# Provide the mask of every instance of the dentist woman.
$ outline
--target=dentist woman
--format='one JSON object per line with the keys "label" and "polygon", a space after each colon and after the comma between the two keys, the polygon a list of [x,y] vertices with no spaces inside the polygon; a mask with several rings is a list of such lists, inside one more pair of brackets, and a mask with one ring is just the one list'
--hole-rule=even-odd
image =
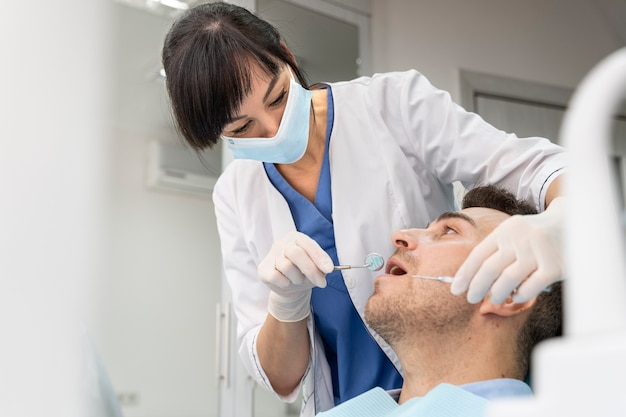
{"label": "dentist woman", "polygon": [[397,356],[379,336],[367,328],[362,319],[366,300],[372,294],[374,273],[363,268],[334,271],[333,264],[362,265],[367,253],[377,252],[387,259],[395,250],[386,237],[399,228],[424,227],[441,212],[456,209],[452,183],[459,180],[466,187],[481,183],[495,184],[533,202],[543,214],[514,217],[503,223],[473,252],[457,274],[452,290],[475,304],[489,293],[493,301],[505,300],[515,288],[517,299],[531,298],[543,288],[561,277],[559,238],[563,202],[558,184],[566,162],[563,149],[542,138],[519,138],[496,129],[455,104],[446,92],[436,89],[417,71],[386,73],[344,82],[308,86],[292,54],[276,29],[243,8],[218,1],[191,8],[174,23],[166,37],[162,53],[168,91],[177,128],[192,147],[200,151],[223,141],[232,151],[235,160],[225,169],[214,189],[214,201],[226,277],[231,288],[237,317],[240,355],[250,375],[285,401],[294,401],[304,381],[302,415],[312,416],[376,386],[391,389],[402,386],[402,372]]}

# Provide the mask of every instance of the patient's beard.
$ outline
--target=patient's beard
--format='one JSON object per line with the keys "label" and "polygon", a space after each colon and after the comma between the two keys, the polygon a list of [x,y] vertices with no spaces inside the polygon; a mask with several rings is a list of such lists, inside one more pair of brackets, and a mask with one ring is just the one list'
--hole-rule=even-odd
{"label": "patient's beard", "polygon": [[418,290],[414,282],[409,291],[384,295],[375,293],[367,302],[365,310],[365,318],[370,327],[374,330],[388,343],[393,347],[404,341],[408,341],[417,338],[424,340],[426,336],[434,336],[457,335],[462,330],[466,329],[476,309],[475,305],[470,304],[460,297],[455,297],[450,294],[448,286],[437,283],[430,285],[421,285]]}

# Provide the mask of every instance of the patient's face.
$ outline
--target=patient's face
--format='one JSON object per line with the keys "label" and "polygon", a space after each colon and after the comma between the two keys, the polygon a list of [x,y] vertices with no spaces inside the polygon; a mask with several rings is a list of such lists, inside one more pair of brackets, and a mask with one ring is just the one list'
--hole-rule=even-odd
{"label": "patient's face", "polygon": [[366,321],[390,343],[397,337],[401,337],[404,330],[418,331],[443,326],[450,330],[466,324],[478,306],[467,303],[465,296],[455,297],[450,292],[450,284],[412,278],[411,275],[440,276],[453,276],[474,247],[499,224],[510,216],[500,211],[484,208],[470,208],[462,211],[445,213],[435,220],[425,229],[411,229],[393,232],[392,239],[397,251],[387,262],[386,274],[379,276],[375,282],[374,293],[366,305]]}

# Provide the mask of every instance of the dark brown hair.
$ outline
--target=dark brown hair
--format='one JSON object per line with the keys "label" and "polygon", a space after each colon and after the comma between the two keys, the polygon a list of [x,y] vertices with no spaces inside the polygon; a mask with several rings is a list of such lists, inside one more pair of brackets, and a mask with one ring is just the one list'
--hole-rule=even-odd
{"label": "dark brown hair", "polygon": [[199,150],[213,147],[218,141],[224,126],[232,120],[251,87],[251,66],[256,63],[270,76],[276,76],[285,64],[289,65],[301,85],[306,86],[306,80],[276,28],[243,8],[229,3],[216,2],[199,5],[188,10],[174,22],[165,38],[162,54],[162,60],[166,76],[166,84],[176,127],[192,148]]}
{"label": "dark brown hair", "polygon": [[494,209],[510,215],[518,215],[537,214],[537,211],[532,204],[524,200],[519,200],[508,190],[491,185],[485,185],[483,186],[478,186],[469,190],[465,195],[462,202],[462,208],[479,207]]}

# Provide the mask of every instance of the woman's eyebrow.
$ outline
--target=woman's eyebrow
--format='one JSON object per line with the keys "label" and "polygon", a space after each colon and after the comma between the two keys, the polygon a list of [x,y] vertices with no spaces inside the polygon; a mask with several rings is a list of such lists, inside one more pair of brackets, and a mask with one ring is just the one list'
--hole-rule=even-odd
{"label": "woman's eyebrow", "polygon": [[270,82],[263,98],[263,102],[265,103],[266,102],[268,97],[272,91],[276,83],[280,77],[281,73],[279,72],[280,73],[276,74]]}
{"label": "woman's eyebrow", "polygon": [[[268,97],[272,91],[281,74],[279,72],[270,82],[262,100],[264,104],[266,102]],[[228,121],[228,124],[235,122],[246,117],[246,115],[239,115],[235,117],[234,117]]]}

